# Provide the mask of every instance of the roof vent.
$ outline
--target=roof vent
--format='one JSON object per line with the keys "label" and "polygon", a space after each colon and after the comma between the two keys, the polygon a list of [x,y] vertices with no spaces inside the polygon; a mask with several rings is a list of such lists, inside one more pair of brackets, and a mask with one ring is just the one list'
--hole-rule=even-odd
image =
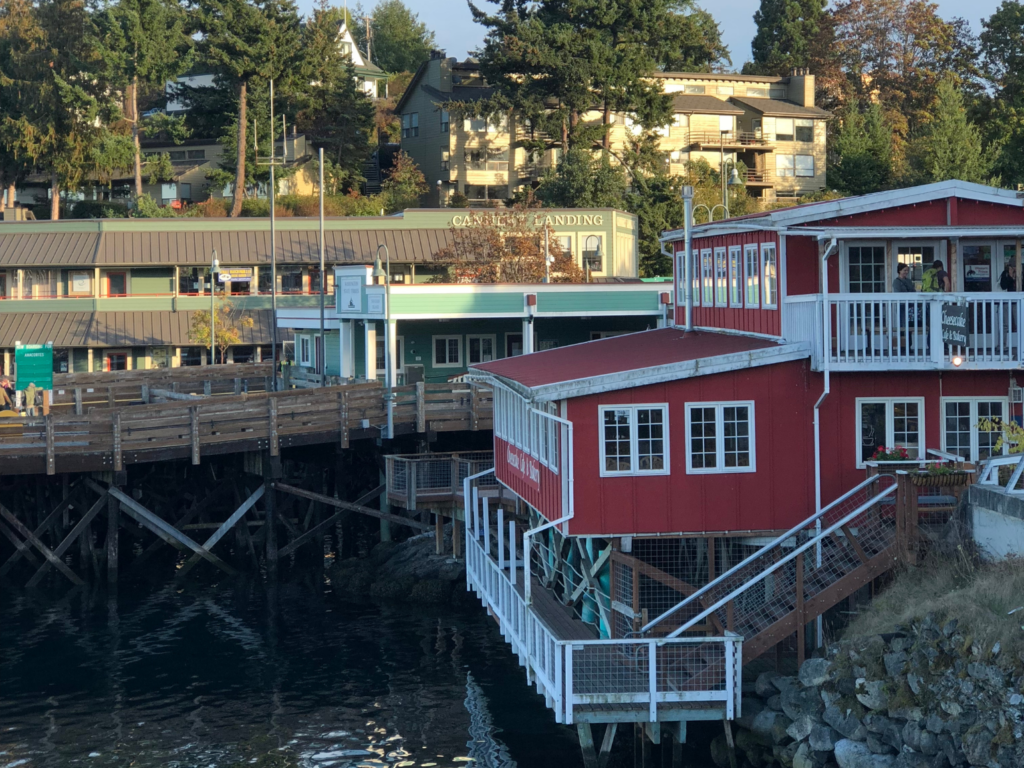
{"label": "roof vent", "polygon": [[430,52],[430,60],[438,59],[442,59],[446,58],[446,51],[439,49],[435,49]]}

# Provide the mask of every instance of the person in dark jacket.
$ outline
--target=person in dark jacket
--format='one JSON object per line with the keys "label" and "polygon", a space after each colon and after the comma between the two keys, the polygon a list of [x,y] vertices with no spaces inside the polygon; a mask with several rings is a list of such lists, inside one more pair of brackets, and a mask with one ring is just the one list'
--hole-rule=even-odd
{"label": "person in dark jacket", "polygon": [[1014,265],[1011,263],[1006,265],[1006,267],[1000,277],[1000,288],[1004,291],[1016,291],[1016,277]]}

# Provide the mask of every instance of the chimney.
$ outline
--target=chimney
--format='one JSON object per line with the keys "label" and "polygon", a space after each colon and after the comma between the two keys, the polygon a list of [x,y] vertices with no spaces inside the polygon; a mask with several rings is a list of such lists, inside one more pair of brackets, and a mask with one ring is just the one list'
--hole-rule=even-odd
{"label": "chimney", "polygon": [[788,100],[792,101],[805,107],[813,107],[815,95],[815,78],[805,66],[791,69],[788,87]]}

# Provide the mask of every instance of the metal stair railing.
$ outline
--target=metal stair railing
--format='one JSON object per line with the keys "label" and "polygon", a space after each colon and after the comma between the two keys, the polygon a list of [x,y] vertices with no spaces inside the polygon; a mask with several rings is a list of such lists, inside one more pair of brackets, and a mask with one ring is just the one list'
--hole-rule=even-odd
{"label": "metal stair railing", "polygon": [[[892,519],[886,519],[879,508],[882,502],[895,498],[897,487],[894,475],[883,474],[868,478],[801,523],[786,532],[640,628],[639,633],[644,635],[675,616],[680,623],[666,635],[675,638],[706,620],[750,639],[799,606],[806,589],[816,585],[823,589],[890,547],[896,539],[895,504]],[[814,547],[811,572],[805,568],[803,554]]]}

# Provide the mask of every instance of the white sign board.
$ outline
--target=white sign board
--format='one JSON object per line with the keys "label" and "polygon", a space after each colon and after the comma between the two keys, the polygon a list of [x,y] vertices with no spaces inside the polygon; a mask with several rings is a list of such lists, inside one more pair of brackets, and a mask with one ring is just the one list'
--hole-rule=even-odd
{"label": "white sign board", "polygon": [[368,314],[383,314],[383,296],[379,294],[368,294],[367,298],[368,306]]}
{"label": "white sign board", "polygon": [[361,281],[359,277],[342,277],[339,281],[339,294],[337,312],[353,312],[358,313],[362,311],[361,300]]}

